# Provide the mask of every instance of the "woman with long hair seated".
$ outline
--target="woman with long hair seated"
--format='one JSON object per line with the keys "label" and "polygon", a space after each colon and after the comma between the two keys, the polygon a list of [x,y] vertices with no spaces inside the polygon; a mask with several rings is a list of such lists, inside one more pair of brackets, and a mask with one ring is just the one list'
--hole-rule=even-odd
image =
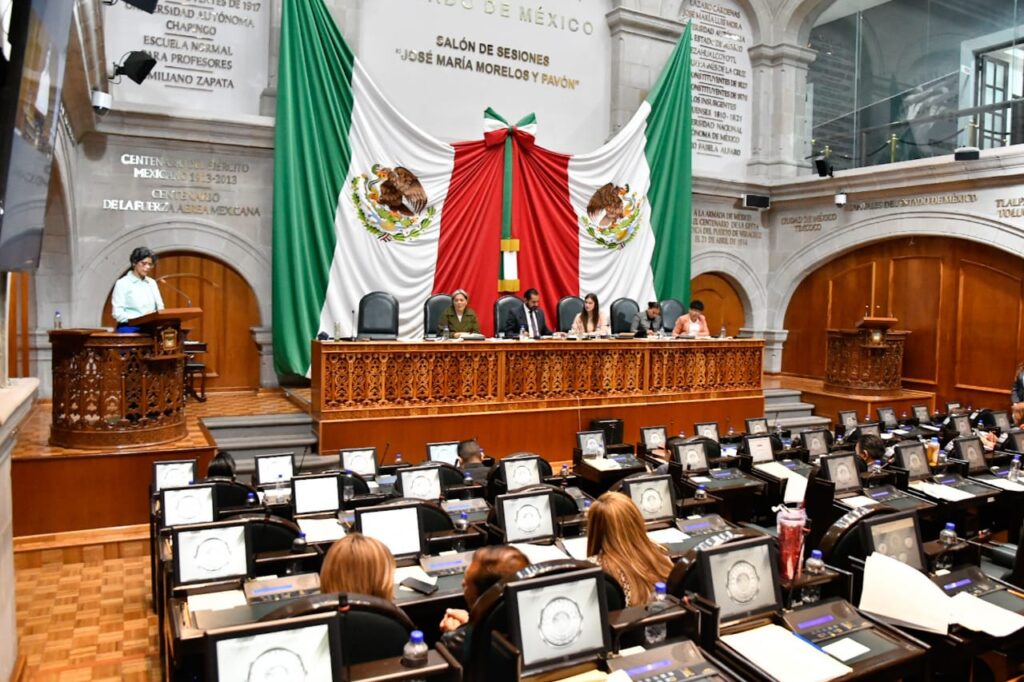
{"label": "woman with long hair seated", "polygon": [[598,297],[593,293],[588,293],[584,300],[584,310],[577,314],[573,321],[570,333],[576,336],[583,336],[588,334],[607,335],[611,332],[608,319],[600,310]]}
{"label": "woman with long hair seated", "polygon": [[377,539],[353,532],[333,544],[326,554],[320,573],[321,591],[325,593],[354,593],[375,596],[389,601],[393,600],[394,592],[395,559],[387,547]]}
{"label": "woman with long hair seated", "polygon": [[666,580],[672,568],[672,564],[665,549],[648,538],[643,518],[639,510],[630,498],[619,492],[605,492],[591,506],[587,517],[588,527],[587,553],[589,560],[599,565],[612,578],[619,582],[625,593],[627,606],[643,605],[651,600],[655,582]]}

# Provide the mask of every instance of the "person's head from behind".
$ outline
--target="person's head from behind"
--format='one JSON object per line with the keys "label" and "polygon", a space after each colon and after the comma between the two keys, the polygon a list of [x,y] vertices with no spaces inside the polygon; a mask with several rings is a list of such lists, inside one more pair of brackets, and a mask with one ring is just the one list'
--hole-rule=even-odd
{"label": "person's head from behind", "polygon": [[235,462],[232,456],[226,451],[222,451],[212,458],[207,468],[207,477],[234,478],[235,472]]}
{"label": "person's head from behind", "polygon": [[534,288],[531,288],[526,290],[523,297],[524,302],[527,308],[534,309],[539,306],[539,294],[538,290]]}
{"label": "person's head from behind", "polygon": [[144,278],[150,273],[156,262],[157,256],[153,251],[146,247],[137,247],[131,252],[130,257],[131,270],[140,278]]}
{"label": "person's head from behind", "polygon": [[468,293],[462,289],[457,289],[452,295],[453,307],[458,314],[463,314],[468,305],[468,299],[469,301]]}
{"label": "person's head from behind", "polygon": [[480,596],[491,587],[501,581],[512,577],[518,572],[529,565],[529,560],[519,549],[506,545],[493,545],[480,548],[474,553],[471,563],[467,568],[463,580],[464,596],[467,604],[471,609]]}
{"label": "person's head from behind", "polygon": [[325,593],[335,593],[339,592],[365,594],[388,600],[393,600],[394,586],[395,560],[388,548],[377,539],[353,532],[333,544],[326,554],[320,573],[321,591]]}
{"label": "person's head from behind", "polygon": [[688,313],[692,321],[696,321],[703,314],[705,307],[702,301],[695,299],[690,302]]}
{"label": "person's head from behind", "polygon": [[884,461],[885,448],[884,441],[878,436],[871,434],[861,434],[857,440],[855,447],[856,454],[864,461],[869,464],[876,460]]}
{"label": "person's head from behind", "polygon": [[648,318],[653,319],[660,315],[661,311],[661,307],[659,301],[649,301],[647,305],[647,314]]}
{"label": "person's head from behind", "polygon": [[482,464],[482,451],[480,446],[475,439],[470,439],[459,442],[457,454],[463,466],[471,465]]}

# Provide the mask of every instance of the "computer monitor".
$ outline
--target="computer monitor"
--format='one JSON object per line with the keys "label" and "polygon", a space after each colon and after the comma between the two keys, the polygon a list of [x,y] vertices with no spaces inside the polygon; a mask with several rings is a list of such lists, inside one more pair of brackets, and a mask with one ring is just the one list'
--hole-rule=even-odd
{"label": "computer monitor", "polygon": [[535,492],[515,493],[497,496],[495,503],[498,525],[504,530],[506,543],[552,541],[556,535],[556,519],[551,491]]}
{"label": "computer monitor", "polygon": [[894,409],[890,407],[882,407],[877,410],[879,422],[883,424],[885,427],[890,429],[898,427],[899,423]]}
{"label": "computer monitor", "polygon": [[427,443],[426,446],[428,460],[432,462],[438,462],[454,466],[458,466],[459,462],[458,447],[460,442],[456,441]]}
{"label": "computer monitor", "polygon": [[337,474],[317,474],[313,475],[296,476],[292,480],[292,504],[296,515],[332,512],[337,512],[341,507],[342,498],[340,493],[341,485],[341,477]]}
{"label": "computer monitor", "polygon": [[604,432],[599,430],[577,432],[577,439],[578,447],[584,456],[603,456],[606,450],[605,437]]}
{"label": "computer monitor", "polygon": [[673,442],[672,449],[672,457],[683,469],[686,473],[703,473],[708,471],[709,466],[704,442],[699,441],[693,442],[686,441],[682,442]]}
{"label": "computer monitor", "polygon": [[350,471],[366,478],[375,478],[378,473],[378,465],[376,447],[361,447],[359,448],[347,448],[339,450],[339,459],[342,470]]}
{"label": "computer monitor", "polygon": [[405,468],[398,471],[398,475],[401,482],[402,497],[409,499],[438,500],[442,495],[442,489],[440,479],[440,467],[429,465]]}
{"label": "computer monitor", "polygon": [[601,658],[611,645],[610,634],[607,627],[608,615],[605,590],[605,576],[598,566],[568,573],[512,581],[505,586],[505,601],[509,616],[509,628],[512,641],[522,653],[522,677],[529,676]]}
{"label": "computer monitor", "polygon": [[947,416],[951,416],[956,413],[962,410],[961,403],[957,402],[946,402],[945,407]]}
{"label": "computer monitor", "polygon": [[381,541],[389,549],[396,559],[412,557],[416,557],[423,553],[425,545],[422,524],[417,504],[398,504],[375,507],[356,508],[355,513],[355,530],[363,534]]}
{"label": "computer monitor", "polygon": [[880,425],[877,423],[866,423],[858,424],[857,427],[860,435],[868,435],[881,436],[881,432]]}
{"label": "computer monitor", "polygon": [[747,434],[754,435],[767,434],[769,431],[768,422],[766,418],[762,417],[763,418],[749,418],[745,420]]}
{"label": "computer monitor", "polygon": [[541,483],[541,474],[539,457],[530,456],[528,457],[514,457],[502,459],[500,465],[506,484],[507,490],[511,492],[522,488]]}
{"label": "computer monitor", "polygon": [[908,471],[910,480],[915,480],[930,477],[931,473],[924,444],[912,441],[897,444],[894,449],[896,465]]}
{"label": "computer monitor", "polygon": [[769,462],[773,460],[774,456],[771,439],[771,435],[758,435],[756,436],[748,435],[743,438],[746,445],[746,449],[755,464]]}
{"label": "computer monitor", "polygon": [[249,682],[255,680],[321,680],[325,682],[342,682],[344,669],[339,622],[336,613],[324,613],[272,621],[248,624],[208,632],[206,638],[207,669],[204,678],[214,682]]}
{"label": "computer monitor", "polygon": [[988,467],[984,455],[984,449],[980,438],[975,436],[955,438],[953,442],[954,452],[957,458],[968,462],[968,468],[969,474],[981,473],[987,471]]}
{"label": "computer monitor", "polygon": [[162,527],[169,527],[192,524],[209,523],[215,521],[216,499],[216,492],[214,484],[196,484],[189,486],[174,488],[163,488],[160,492],[160,519]]}
{"label": "computer monitor", "polygon": [[959,436],[964,437],[972,435],[972,429],[969,415],[965,414],[956,414],[951,416],[951,424],[953,428]]}
{"label": "computer monitor", "polygon": [[645,521],[653,523],[658,522],[673,521],[675,517],[676,501],[674,488],[671,477],[667,474],[657,476],[643,476],[623,479],[622,483],[625,490],[639,509]]}
{"label": "computer monitor", "polygon": [[695,423],[694,428],[696,435],[701,437],[708,438],[716,442],[720,442],[719,430],[717,422],[704,422],[700,423]]}
{"label": "computer monitor", "polygon": [[604,433],[605,439],[605,443],[618,444],[623,442],[623,435],[624,423],[622,419],[614,418],[606,419],[592,419],[589,427],[593,430],[600,430]]}
{"label": "computer monitor", "polygon": [[816,429],[803,432],[802,437],[802,441],[810,456],[816,458],[822,456],[827,455],[829,450],[828,441],[829,432],[824,429]]}
{"label": "computer monitor", "polygon": [[1007,411],[992,411],[991,414],[993,418],[995,426],[1002,431],[1009,431],[1012,427],[1012,423],[1009,415]]}
{"label": "computer monitor", "polygon": [[861,491],[861,486],[855,453],[845,452],[820,457],[819,463],[821,467],[819,476],[835,483],[835,495]]}
{"label": "computer monitor", "polygon": [[856,411],[850,410],[838,411],[838,422],[843,426],[845,430],[850,431],[856,428],[858,423],[858,417]]}
{"label": "computer monitor", "polygon": [[1008,436],[1004,444],[1008,448],[1013,452],[1024,453],[1024,431],[1018,428],[1014,428],[1007,432]]}
{"label": "computer monitor", "polygon": [[290,481],[294,475],[294,453],[279,453],[259,455],[254,456],[255,466],[255,478],[257,484],[262,486],[271,485],[279,481],[286,482]]}
{"label": "computer monitor", "polygon": [[176,586],[247,577],[252,574],[255,554],[251,549],[250,530],[245,522],[223,521],[214,523],[175,527],[171,529],[173,552],[172,569]]}
{"label": "computer monitor", "polygon": [[729,622],[756,615],[766,614],[782,609],[782,596],[779,583],[777,552],[772,538],[764,537],[724,544],[699,552],[701,587],[702,595],[718,604],[720,621]]}
{"label": "computer monitor", "polygon": [[926,566],[917,515],[912,511],[870,517],[862,521],[863,529],[863,539],[866,555],[877,552],[898,560],[920,570],[924,570]]}
{"label": "computer monitor", "polygon": [[931,415],[927,405],[914,405],[912,409],[914,417],[919,423],[924,423],[926,424],[931,422]]}
{"label": "computer monitor", "polygon": [[197,459],[188,459],[186,460],[165,460],[155,462],[153,466],[153,492],[157,493],[164,488],[178,488],[188,486],[197,480]]}
{"label": "computer monitor", "polygon": [[650,426],[646,427],[641,427],[640,431],[641,441],[644,445],[647,451],[666,448],[667,439],[667,431],[665,426]]}

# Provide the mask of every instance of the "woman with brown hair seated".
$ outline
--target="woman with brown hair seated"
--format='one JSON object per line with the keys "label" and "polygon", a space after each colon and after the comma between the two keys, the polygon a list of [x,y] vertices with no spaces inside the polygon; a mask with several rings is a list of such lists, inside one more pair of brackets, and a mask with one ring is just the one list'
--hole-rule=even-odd
{"label": "woman with brown hair seated", "polygon": [[357,533],[350,533],[332,545],[325,556],[320,573],[321,589],[322,593],[354,593],[375,596],[389,601],[393,600],[394,592],[395,559],[386,546],[376,539]]}
{"label": "woman with brown hair seated", "polygon": [[643,518],[639,510],[630,498],[619,492],[608,492],[601,495],[591,506],[587,517],[588,525],[587,553],[589,560],[601,566],[608,575],[619,582],[625,593],[627,606],[642,605],[651,600],[654,583],[667,580],[672,564],[665,549],[648,538]]}

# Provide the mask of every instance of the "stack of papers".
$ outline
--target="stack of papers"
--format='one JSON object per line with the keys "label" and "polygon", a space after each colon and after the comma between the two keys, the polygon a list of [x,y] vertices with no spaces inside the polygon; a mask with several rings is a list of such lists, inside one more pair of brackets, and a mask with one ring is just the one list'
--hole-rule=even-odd
{"label": "stack of papers", "polygon": [[913,481],[909,483],[909,487],[933,498],[953,502],[974,498],[974,495],[950,486],[923,481]]}
{"label": "stack of papers", "polygon": [[400,586],[399,589],[403,591],[414,592],[415,590],[400,585],[401,582],[407,578],[412,578],[435,586],[437,582],[437,577],[428,575],[418,564],[413,566],[397,568],[394,575],[394,582],[396,586]]}
{"label": "stack of papers", "polygon": [[647,532],[647,537],[654,542],[662,545],[669,544],[675,544],[682,543],[691,536],[674,527],[661,529]]}
{"label": "stack of papers", "polygon": [[585,460],[588,465],[595,469],[603,471],[620,469],[621,465],[614,460],[601,457],[593,457]]}
{"label": "stack of papers", "polygon": [[321,519],[317,518],[302,518],[295,520],[304,534],[305,533],[307,543],[335,542],[345,536],[345,532],[344,528],[338,520],[334,518]]}
{"label": "stack of papers", "polygon": [[228,590],[209,593],[191,595],[187,597],[187,602],[188,608],[191,613],[195,613],[201,611],[211,611],[228,609],[246,605],[247,601],[243,590]]}
{"label": "stack of papers", "polygon": [[877,501],[869,497],[863,495],[851,496],[853,497],[842,498],[842,503],[852,508],[857,508],[877,504]]}
{"label": "stack of papers", "polygon": [[1024,492],[1024,486],[1019,483],[1000,478],[989,479],[982,479],[983,483],[1003,490],[1015,492]]}
{"label": "stack of papers", "polygon": [[794,472],[778,462],[769,462],[756,465],[757,469],[778,479],[787,479],[786,489],[784,495],[784,502],[787,504],[799,503],[803,501],[805,496],[808,479]]}
{"label": "stack of papers", "polygon": [[852,669],[781,626],[772,624],[740,633],[721,636],[722,641],[774,679],[789,682],[825,682],[851,673]]}
{"label": "stack of papers", "polygon": [[525,543],[513,543],[510,545],[520,550],[527,558],[531,564],[536,564],[556,560],[566,559],[567,555],[558,547],[554,545],[541,545]]}
{"label": "stack of papers", "polygon": [[587,560],[587,537],[584,536],[562,539],[561,543],[566,552],[573,558],[579,560]]}

